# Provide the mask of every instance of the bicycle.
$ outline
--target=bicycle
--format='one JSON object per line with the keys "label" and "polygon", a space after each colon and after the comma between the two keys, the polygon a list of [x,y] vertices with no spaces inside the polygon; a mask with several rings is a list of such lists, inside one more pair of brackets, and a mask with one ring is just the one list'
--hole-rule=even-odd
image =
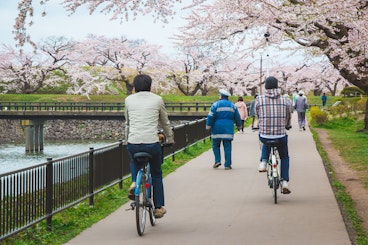
{"label": "bicycle", "polygon": [[281,143],[277,140],[270,140],[265,143],[263,143],[267,146],[271,147],[271,150],[269,158],[266,165],[266,169],[268,186],[273,190],[274,203],[277,204],[277,190],[280,186],[281,194],[283,190],[282,187],[282,183],[283,179],[281,178],[280,169],[280,163],[279,165],[280,160],[277,148],[277,146]]}
{"label": "bicycle", "polygon": [[[138,152],[133,155],[134,160],[140,168],[137,174],[136,182],[136,186],[134,192],[135,197],[134,201],[130,203],[131,208],[126,210],[135,210],[136,215],[136,226],[138,234],[141,236],[144,234],[147,217],[148,212],[151,226],[155,226],[156,222],[156,219],[154,215],[154,205],[152,199],[152,179],[150,169],[150,162],[152,158],[151,154],[146,152],[142,152]],[[162,143],[161,148],[172,145],[172,143]]]}

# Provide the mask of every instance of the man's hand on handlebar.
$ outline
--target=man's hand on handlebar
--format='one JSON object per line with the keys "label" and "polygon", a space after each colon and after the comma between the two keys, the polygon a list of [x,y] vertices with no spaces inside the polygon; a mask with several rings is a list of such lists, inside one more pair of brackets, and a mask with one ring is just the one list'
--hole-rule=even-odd
{"label": "man's hand on handlebar", "polygon": [[164,133],[160,133],[158,134],[159,138],[159,142],[162,144],[166,142],[166,137]]}
{"label": "man's hand on handlebar", "polygon": [[176,142],[172,141],[172,142],[167,141],[166,137],[164,133],[161,132],[158,134],[159,138],[159,142],[161,145],[162,146],[170,146],[174,144]]}

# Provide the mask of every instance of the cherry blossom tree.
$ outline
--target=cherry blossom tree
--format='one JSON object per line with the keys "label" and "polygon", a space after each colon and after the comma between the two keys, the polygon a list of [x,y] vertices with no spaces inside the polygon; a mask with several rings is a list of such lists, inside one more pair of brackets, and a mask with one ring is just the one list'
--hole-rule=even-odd
{"label": "cherry blossom tree", "polygon": [[[110,15],[111,20],[115,20],[126,21],[130,19],[135,19],[139,14],[144,15],[151,14],[154,21],[158,20],[167,23],[171,17],[176,13],[173,7],[183,2],[180,0],[162,0],[158,1],[154,0],[127,0],[123,1],[119,0],[59,0],[69,14],[74,14],[78,8],[84,6],[88,7],[90,14],[92,14],[97,11],[105,14]],[[18,44],[22,47],[25,43],[29,43],[35,47],[37,45],[32,41],[31,36],[27,31],[27,25],[33,25],[34,6],[35,2],[45,6],[51,0],[20,0],[18,4],[18,10],[19,12],[14,25],[14,37]],[[191,0],[185,7],[189,8],[201,4],[207,0]],[[47,11],[42,12],[42,16],[46,16]]]}
{"label": "cherry blossom tree", "polygon": [[67,93],[79,94],[87,96],[92,93],[106,93],[106,87],[107,83],[94,75],[93,71],[74,62],[71,54],[75,48],[76,43],[61,37],[50,37],[43,42],[38,44],[39,48],[36,52],[27,53],[21,50],[5,45],[0,53],[0,84],[5,93],[9,91],[11,92],[24,93],[28,94],[37,92],[42,88],[46,86],[56,86],[63,84],[68,85]]}
{"label": "cherry blossom tree", "polygon": [[[368,2],[360,0],[321,0],[317,1],[307,0],[293,0],[289,1],[265,0],[222,1],[218,0],[214,4],[201,6],[187,18],[188,24],[182,33],[187,37],[187,42],[196,43],[208,43],[229,41],[238,46],[251,42],[254,47],[261,47],[264,42],[262,33],[270,32],[269,40],[274,45],[279,44],[286,39],[291,39],[296,43],[307,48],[314,48],[314,52],[325,55],[334,68],[338,70],[341,76],[364,91],[368,94],[368,64],[367,60]],[[365,129],[368,129],[368,114],[365,116]]]}
{"label": "cherry blossom tree", "polygon": [[[368,2],[364,0],[321,0],[317,1],[311,0],[226,0],[216,0],[207,4],[202,4],[187,18],[188,24],[183,30],[182,36],[186,37],[186,43],[193,45],[199,45],[226,42],[240,48],[250,42],[255,50],[260,47],[264,47],[263,33],[270,32],[269,40],[274,46],[279,45],[287,39],[291,40],[303,47],[313,49],[317,52],[326,56],[334,68],[338,70],[341,76],[364,91],[368,94],[368,64],[367,60]],[[112,19],[119,19],[133,18],[139,14],[152,13],[155,19],[167,21],[169,16],[173,14],[172,6],[181,0],[164,0],[160,1],[148,0],[64,0],[62,2],[68,11],[72,13],[82,5],[89,7],[91,13],[97,10],[111,15]],[[15,36],[19,44],[31,41],[26,34],[25,25],[27,18],[33,14],[32,0],[22,0],[19,5],[19,15],[15,27]],[[198,5],[206,0],[193,0],[189,7]],[[366,113],[364,129],[368,129],[368,101]]]}
{"label": "cherry blossom tree", "polygon": [[0,67],[1,83],[5,90],[6,91],[13,91],[28,94],[36,92],[44,86],[49,85],[54,86],[60,78],[56,75],[56,71],[60,71],[61,73],[65,73],[63,67],[68,61],[65,51],[71,43],[63,43],[63,45],[57,44],[57,41],[53,42],[47,42],[41,46],[39,52],[35,53],[26,53],[9,46],[3,46],[3,50],[0,54]]}
{"label": "cherry blossom tree", "polygon": [[[153,73],[155,78],[168,61],[167,57],[163,57],[160,50],[161,46],[149,44],[142,40],[129,40],[124,37],[120,38],[109,38],[102,36],[90,35],[88,38],[78,43],[73,53],[73,59],[81,65],[88,65],[101,79],[116,83],[121,83],[125,85],[126,91],[127,94],[131,94],[133,90],[132,77],[137,74],[146,73]],[[161,77],[157,79],[161,81]]]}
{"label": "cherry blossom tree", "polygon": [[[214,82],[216,75],[216,67],[215,63],[208,59],[201,50],[186,48],[188,49],[183,49],[181,58],[179,58],[180,66],[173,69],[170,76],[171,82],[173,82],[179,91],[185,95],[190,96],[197,94],[200,90],[202,95],[206,95],[209,90],[209,84],[215,86],[216,82]],[[204,83],[209,80],[213,83]]]}

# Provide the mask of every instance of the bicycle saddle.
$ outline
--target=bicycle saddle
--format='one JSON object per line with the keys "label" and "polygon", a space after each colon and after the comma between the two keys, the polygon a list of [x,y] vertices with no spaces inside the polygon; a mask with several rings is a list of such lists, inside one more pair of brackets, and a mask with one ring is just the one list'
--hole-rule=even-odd
{"label": "bicycle saddle", "polygon": [[135,153],[133,157],[134,157],[134,159],[138,162],[150,162],[148,161],[152,159],[152,155],[146,152],[138,152],[136,153]]}

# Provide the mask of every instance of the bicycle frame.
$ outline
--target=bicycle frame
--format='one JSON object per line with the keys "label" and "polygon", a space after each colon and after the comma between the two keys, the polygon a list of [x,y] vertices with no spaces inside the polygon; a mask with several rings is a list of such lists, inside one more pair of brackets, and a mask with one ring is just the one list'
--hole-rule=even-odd
{"label": "bicycle frame", "polygon": [[145,176],[146,182],[144,187],[148,190],[146,193],[146,198],[151,198],[151,194],[152,178],[150,172],[150,165],[151,164],[147,163],[138,171],[136,181],[135,196],[139,196],[140,192],[141,180],[143,175]]}
{"label": "bicycle frame", "polygon": [[[268,161],[266,166],[267,178],[268,183],[269,187],[273,189],[273,191],[274,203],[277,204],[277,190],[280,186],[282,182],[280,167],[281,162],[279,160],[277,146],[278,142],[276,141],[271,141],[265,144],[270,147],[271,147],[271,149]],[[281,194],[282,192],[282,188],[280,188],[281,190]]]}
{"label": "bicycle frame", "polygon": [[272,165],[272,176],[275,177],[279,177],[280,175],[280,170],[279,165],[277,159],[277,153],[278,155],[277,148],[275,147],[271,147],[271,154],[270,158],[271,162],[270,162]]}

